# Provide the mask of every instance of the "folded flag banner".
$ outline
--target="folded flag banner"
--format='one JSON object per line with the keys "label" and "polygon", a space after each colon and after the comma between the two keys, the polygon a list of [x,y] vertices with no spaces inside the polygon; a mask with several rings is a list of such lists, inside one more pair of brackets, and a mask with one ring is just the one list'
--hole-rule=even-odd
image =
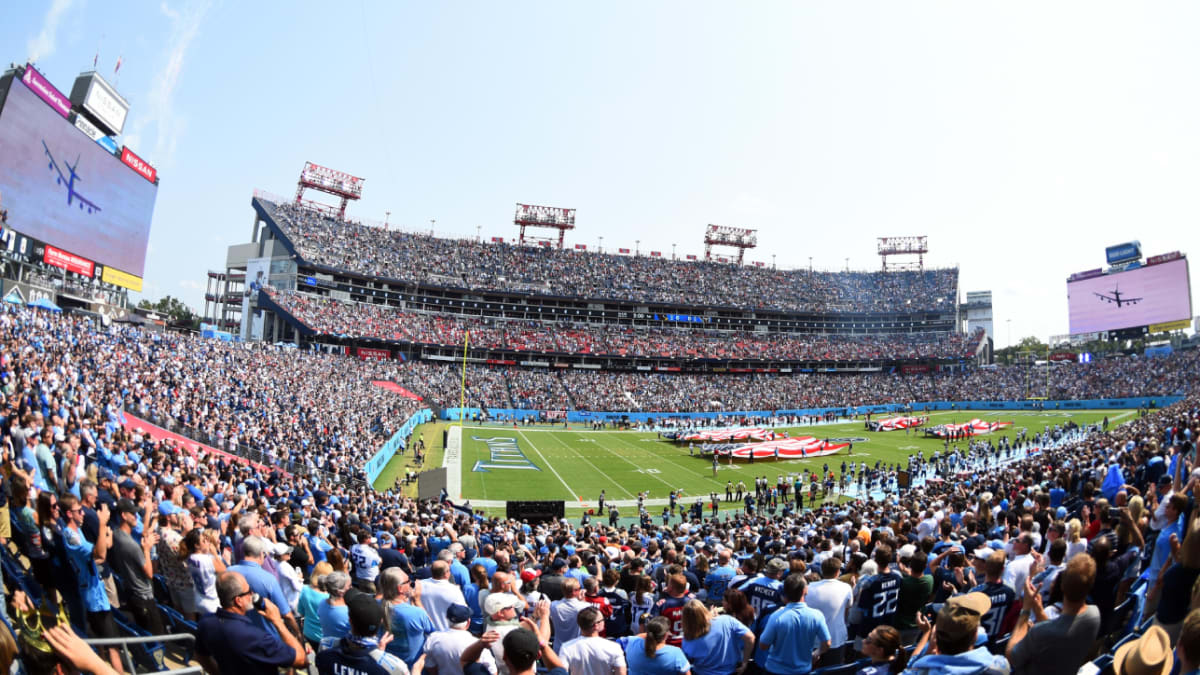
{"label": "folded flag banner", "polygon": [[988,434],[1014,425],[1014,422],[988,422],[978,419],[973,419],[964,424],[947,424],[925,429],[925,435],[931,437],[946,438],[952,435],[958,437]]}
{"label": "folded flag banner", "polygon": [[922,426],[928,422],[928,417],[921,417],[900,416],[896,417],[873,420],[866,425],[869,430],[882,432],[908,429]]}

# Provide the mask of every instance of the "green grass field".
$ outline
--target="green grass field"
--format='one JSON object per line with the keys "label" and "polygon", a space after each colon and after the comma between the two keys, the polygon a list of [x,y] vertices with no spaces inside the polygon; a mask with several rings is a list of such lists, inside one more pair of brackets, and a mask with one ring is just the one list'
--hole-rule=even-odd
{"label": "green grass field", "polygon": [[[765,475],[773,482],[777,475],[821,468],[826,462],[839,468],[846,454],[803,460],[737,462],[732,467],[722,462],[716,480],[712,475],[711,460],[689,456],[687,447],[657,439],[657,434],[619,431],[590,431],[580,424],[578,429],[538,427],[484,427],[468,425],[463,429],[462,468],[462,497],[474,500],[562,500],[568,503],[593,503],[603,488],[609,500],[635,499],[639,491],[647,491],[649,498],[665,498],[671,489],[683,489],[685,496],[705,496],[714,490],[723,496],[726,481],[743,481],[752,486],[752,477]],[[921,438],[918,432],[868,432],[860,421],[787,429],[791,436],[814,436],[818,438],[854,438],[853,459],[903,463],[908,456],[924,449],[926,456],[943,447],[943,440]],[[1014,427],[981,438],[1015,437],[1020,428],[1028,428],[1030,435],[1071,419],[1082,426],[1108,417],[1113,425],[1132,419],[1133,411],[1108,410],[1033,413],[1020,411],[982,412],[961,411],[932,413],[930,424],[962,423],[974,418],[1015,422]],[[490,464],[493,457],[487,441],[511,454],[513,445],[536,469],[492,468],[486,471],[475,470],[477,463]]]}

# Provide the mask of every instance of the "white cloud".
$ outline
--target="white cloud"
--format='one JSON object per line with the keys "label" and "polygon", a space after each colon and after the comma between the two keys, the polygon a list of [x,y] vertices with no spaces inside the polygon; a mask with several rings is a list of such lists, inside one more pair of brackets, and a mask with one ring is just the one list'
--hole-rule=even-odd
{"label": "white cloud", "polygon": [[[144,107],[145,114],[136,121],[126,139],[128,145],[149,158],[151,162],[160,168],[171,165],[178,142],[186,126],[186,119],[174,112],[173,99],[182,74],[188,49],[198,34],[202,21],[212,4],[207,0],[199,0],[189,3],[181,9],[174,9],[164,2],[160,9],[168,19],[170,26],[167,42],[169,49],[163,62],[163,67],[155,76]],[[152,141],[152,147],[140,149],[144,134],[148,143]],[[146,134],[146,128],[153,126],[153,135]]]}
{"label": "white cloud", "polygon": [[196,281],[189,279],[184,279],[179,282],[180,287],[191,290],[204,290],[204,285]]}
{"label": "white cloud", "polygon": [[46,14],[41,30],[38,35],[28,41],[27,45],[29,60],[33,62],[46,58],[52,55],[56,47],[56,35],[61,18],[72,5],[74,0],[53,0]]}

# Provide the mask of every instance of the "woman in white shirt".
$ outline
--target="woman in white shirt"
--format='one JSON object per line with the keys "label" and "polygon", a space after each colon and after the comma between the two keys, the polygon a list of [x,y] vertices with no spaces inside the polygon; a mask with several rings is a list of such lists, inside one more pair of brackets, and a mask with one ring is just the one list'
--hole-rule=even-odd
{"label": "woman in white shirt", "polygon": [[300,594],[304,586],[304,582],[298,571],[289,563],[292,547],[280,542],[276,542],[272,551],[278,563],[279,580],[281,588],[292,611],[297,609]]}
{"label": "woman in white shirt", "polygon": [[197,610],[203,614],[215,613],[219,608],[219,601],[215,586],[217,576],[225,571],[226,565],[217,553],[217,536],[214,530],[205,531],[198,528],[188,532],[183,541],[183,547],[187,553],[187,564],[193,583]]}

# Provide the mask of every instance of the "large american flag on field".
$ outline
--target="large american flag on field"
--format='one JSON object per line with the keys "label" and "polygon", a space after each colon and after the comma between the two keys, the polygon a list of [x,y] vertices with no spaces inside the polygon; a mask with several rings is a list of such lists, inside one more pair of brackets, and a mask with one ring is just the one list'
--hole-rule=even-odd
{"label": "large american flag on field", "polygon": [[744,428],[717,430],[708,430],[685,433],[680,436],[678,440],[694,442],[722,442],[751,440],[764,441],[784,437],[769,429],[757,428]]}

